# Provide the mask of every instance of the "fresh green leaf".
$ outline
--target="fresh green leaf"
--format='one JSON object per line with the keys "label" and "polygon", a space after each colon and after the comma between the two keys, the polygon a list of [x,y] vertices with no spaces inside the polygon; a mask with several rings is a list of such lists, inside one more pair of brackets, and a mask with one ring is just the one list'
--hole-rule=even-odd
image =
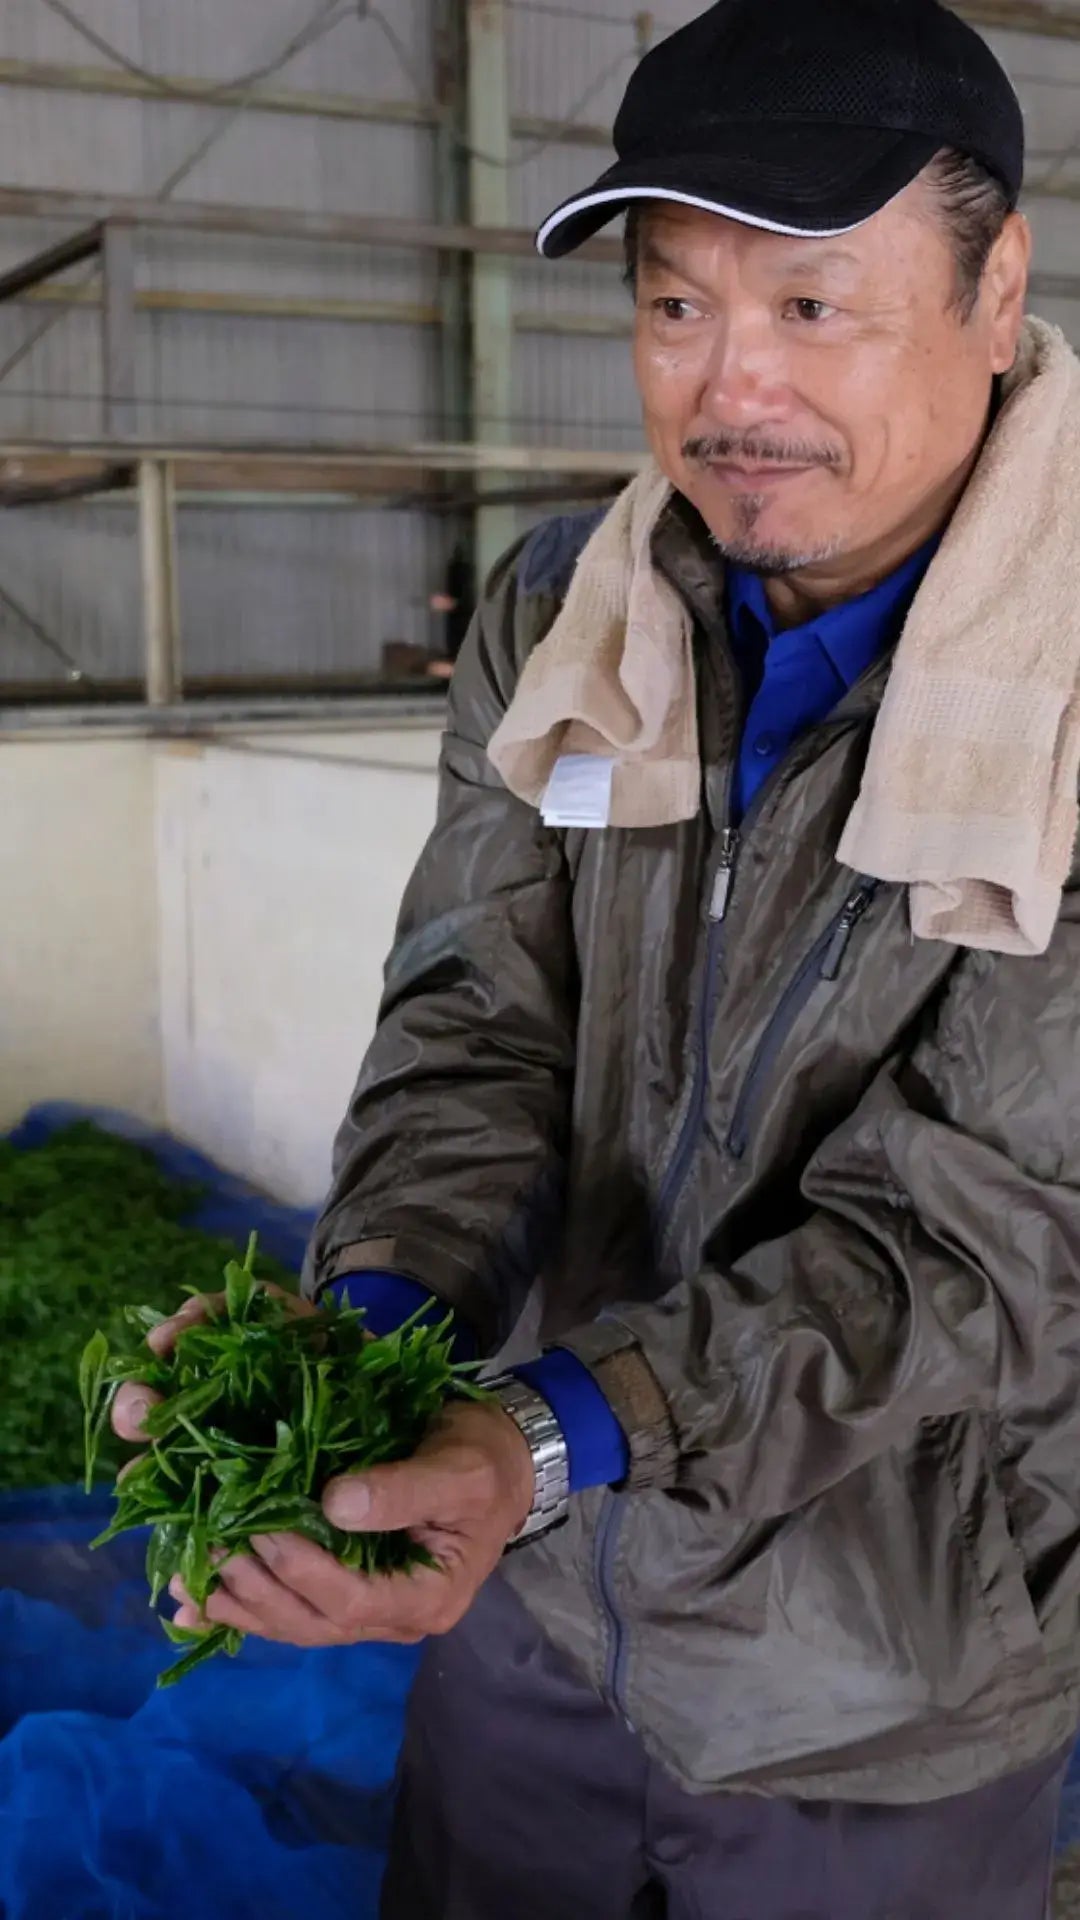
{"label": "fresh green leaf", "polygon": [[108,1342],[104,1333],[97,1330],[84,1348],[79,1364],[78,1381],[83,1413],[84,1484],[87,1492],[91,1490],[105,1411],[101,1399],[109,1358]]}
{"label": "fresh green leaf", "polygon": [[146,1572],[151,1587],[150,1604],[154,1606],[174,1575],[179,1572],[184,1535],[183,1523],[170,1521],[160,1523],[154,1528],[147,1551]]}
{"label": "fresh green leaf", "polygon": [[257,1291],[257,1287],[249,1267],[231,1261],[225,1269],[226,1310],[229,1318],[234,1324],[243,1321],[246,1317],[248,1309]]}
{"label": "fresh green leaf", "polygon": [[172,1627],[170,1623],[164,1623],[170,1638],[179,1644],[190,1644],[190,1650],[178,1661],[158,1675],[157,1688],[171,1687],[190,1674],[220,1651],[237,1652],[239,1639],[234,1630],[224,1626],[218,1626],[205,1631],[189,1633]]}
{"label": "fresh green leaf", "polygon": [[217,1404],[225,1390],[225,1383],[219,1378],[213,1378],[186,1388],[152,1409],[143,1422],[143,1430],[151,1439],[164,1440],[177,1427],[186,1421],[193,1423],[199,1420]]}
{"label": "fresh green leaf", "polygon": [[80,1361],[78,1377],[80,1395],[84,1409],[90,1411],[94,1410],[109,1355],[108,1341],[104,1333],[99,1330],[94,1333],[84,1349]]}
{"label": "fresh green leaf", "polygon": [[126,1323],[136,1331],[145,1335],[163,1323],[168,1316],[161,1310],[148,1306],[129,1306],[124,1307],[124,1316]]}

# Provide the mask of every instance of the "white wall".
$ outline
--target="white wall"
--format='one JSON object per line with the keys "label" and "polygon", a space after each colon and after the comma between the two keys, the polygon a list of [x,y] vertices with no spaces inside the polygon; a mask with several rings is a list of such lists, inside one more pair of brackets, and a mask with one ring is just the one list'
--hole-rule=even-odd
{"label": "white wall", "polygon": [[10,1127],[31,1103],[57,1097],[121,1107],[152,1123],[164,1117],[159,1015],[152,750],[145,740],[91,741],[0,743],[0,1131]]}
{"label": "white wall", "polygon": [[256,736],[209,745],[68,739],[0,745],[0,1131],[38,1101],[55,1098],[115,1106],[177,1133],[268,1192],[298,1204],[317,1204],[326,1187],[331,1144],[375,1020],[385,960],[402,890],[434,817],[438,731],[429,727],[367,733]]}
{"label": "white wall", "polygon": [[376,1017],[382,972],[403,887],[434,818],[438,733],[425,730],[161,747],[157,763],[159,886],[162,939],[162,1034],[169,1125],[230,1168],[284,1199],[313,1205],[326,1189],[330,1148]]}

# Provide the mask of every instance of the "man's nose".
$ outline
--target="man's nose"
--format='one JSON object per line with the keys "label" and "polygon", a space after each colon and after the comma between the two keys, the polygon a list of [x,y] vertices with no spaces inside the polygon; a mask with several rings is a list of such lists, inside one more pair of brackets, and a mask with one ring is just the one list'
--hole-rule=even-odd
{"label": "man's nose", "polygon": [[790,393],[783,375],[782,358],[768,328],[755,316],[742,316],[730,313],[718,323],[705,367],[699,403],[703,424],[739,433],[776,431],[789,412]]}

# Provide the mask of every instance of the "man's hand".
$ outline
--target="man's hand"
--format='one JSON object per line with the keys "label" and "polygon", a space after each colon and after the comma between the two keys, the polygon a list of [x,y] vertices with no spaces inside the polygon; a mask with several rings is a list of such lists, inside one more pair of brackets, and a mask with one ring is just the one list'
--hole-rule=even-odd
{"label": "man's hand", "polygon": [[181,1603],[175,1624],[185,1627],[225,1624],[270,1640],[308,1647],[343,1645],[367,1640],[410,1644],[456,1626],[529,1514],[534,1492],[534,1473],[527,1443],[513,1421],[498,1406],[464,1402],[447,1408],[413,1458],[331,1481],[321,1502],[331,1523],[348,1532],[408,1530],[440,1564],[438,1570],[421,1567],[409,1573],[368,1577],[347,1569],[323,1549],[293,1534],[255,1538],[251,1555],[236,1555],[220,1568],[221,1583],[200,1614],[176,1578],[169,1589]]}
{"label": "man's hand", "polygon": [[[175,1622],[184,1628],[226,1623],[264,1638],[302,1646],[331,1646],[366,1640],[410,1642],[448,1631],[459,1621],[531,1510],[535,1477],[528,1445],[514,1422],[495,1404],[459,1402],[446,1409],[412,1459],[333,1480],[325,1489],[322,1505],[331,1523],[347,1532],[407,1530],[439,1563],[439,1571],[422,1567],[402,1575],[368,1577],[344,1568],[333,1556],[297,1535],[268,1535],[252,1541],[253,1554],[234,1556],[220,1568],[221,1583],[200,1614],[177,1579],[169,1590],[182,1603]],[[146,1415],[162,1396],[136,1381],[119,1388],[112,1410],[113,1429],[125,1440],[139,1441]],[[150,1333],[147,1343],[157,1355],[169,1354],[179,1334],[224,1304],[222,1296],[199,1296]],[[318,1309],[290,1296],[295,1312],[312,1313]]]}
{"label": "man's hand", "polygon": [[[225,1312],[225,1295],[218,1294],[193,1296],[176,1313],[151,1330],[147,1336],[147,1345],[157,1357],[168,1357],[181,1332],[214,1314]],[[118,1389],[111,1411],[111,1423],[116,1434],[123,1440],[137,1442],[143,1438],[143,1423],[150,1410],[162,1400],[161,1394],[138,1382],[125,1382]],[[318,1309],[310,1303],[268,1283],[263,1290],[286,1299],[293,1313],[303,1316],[317,1313]]]}

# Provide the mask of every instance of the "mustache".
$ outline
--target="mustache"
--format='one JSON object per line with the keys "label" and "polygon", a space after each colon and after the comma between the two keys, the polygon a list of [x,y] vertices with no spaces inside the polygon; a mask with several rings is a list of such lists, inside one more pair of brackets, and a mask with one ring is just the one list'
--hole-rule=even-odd
{"label": "mustache", "polygon": [[724,432],[690,439],[683,446],[683,457],[695,464],[734,462],[750,465],[789,467],[819,466],[834,470],[842,464],[842,456],[838,449],[819,443],[771,438],[761,434],[739,434]]}

